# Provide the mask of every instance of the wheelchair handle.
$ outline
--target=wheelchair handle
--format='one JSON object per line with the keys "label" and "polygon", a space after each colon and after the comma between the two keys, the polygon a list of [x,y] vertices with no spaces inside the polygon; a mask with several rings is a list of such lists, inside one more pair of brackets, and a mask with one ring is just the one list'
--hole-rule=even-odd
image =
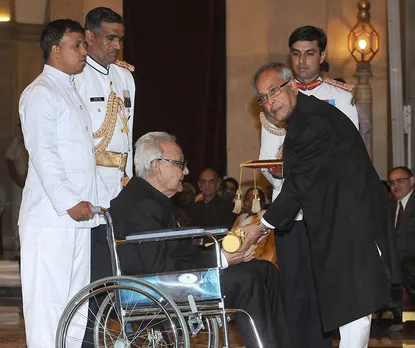
{"label": "wheelchair handle", "polygon": [[91,212],[95,215],[98,214],[100,215],[104,214],[105,210],[105,209],[99,206],[94,206],[90,207]]}

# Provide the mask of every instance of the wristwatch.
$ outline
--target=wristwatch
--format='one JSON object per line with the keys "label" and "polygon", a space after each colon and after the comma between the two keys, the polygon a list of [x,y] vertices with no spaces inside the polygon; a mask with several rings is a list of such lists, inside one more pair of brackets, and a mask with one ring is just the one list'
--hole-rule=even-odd
{"label": "wristwatch", "polygon": [[260,221],[258,221],[257,224],[258,228],[262,235],[266,235],[269,234],[269,233],[271,229],[266,226]]}

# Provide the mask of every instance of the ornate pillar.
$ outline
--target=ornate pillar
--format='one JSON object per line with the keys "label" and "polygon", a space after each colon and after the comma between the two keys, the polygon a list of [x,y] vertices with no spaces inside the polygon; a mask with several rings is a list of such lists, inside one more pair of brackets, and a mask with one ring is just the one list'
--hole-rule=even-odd
{"label": "ornate pillar", "polygon": [[371,76],[371,71],[370,62],[379,50],[379,35],[370,23],[370,2],[367,0],[360,0],[357,5],[358,9],[357,17],[358,21],[351,31],[348,40],[349,50],[357,63],[356,76],[359,80],[355,90],[356,104],[358,111],[361,134],[365,142],[369,156],[373,159],[372,123],[372,90],[369,84],[369,79]]}
{"label": "ornate pillar", "polygon": [[358,112],[360,132],[365,143],[369,154],[372,159],[373,152],[372,129],[372,90],[369,84],[369,78],[372,76],[370,68],[370,63],[357,63],[356,75],[358,82],[355,88],[355,95],[356,105]]}

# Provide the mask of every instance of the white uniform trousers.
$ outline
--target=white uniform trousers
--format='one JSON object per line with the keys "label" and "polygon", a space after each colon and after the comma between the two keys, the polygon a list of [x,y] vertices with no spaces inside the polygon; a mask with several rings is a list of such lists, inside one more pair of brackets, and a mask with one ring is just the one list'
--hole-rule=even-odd
{"label": "white uniform trousers", "polygon": [[[370,338],[370,334],[371,324],[372,314],[362,317],[339,328],[340,334],[340,341],[339,348],[367,348],[369,343]],[[376,246],[379,254],[379,256],[383,255],[376,242]]]}
{"label": "white uniform trousers", "polygon": [[339,348],[367,348],[369,343],[370,335],[371,323],[371,319],[372,315],[369,315],[358,319],[339,328],[340,334],[340,341]]}
{"label": "white uniform trousers", "polygon": [[[24,315],[27,345],[28,348],[54,348],[57,327],[61,315],[65,307],[70,300],[80,289],[89,284],[90,276],[90,229],[68,228],[45,228],[29,226],[20,226],[19,230],[21,246],[21,274]],[[80,347],[85,332],[87,313],[87,306],[84,306],[84,319],[80,320],[76,329],[71,325],[68,335],[74,338],[67,347]]]}

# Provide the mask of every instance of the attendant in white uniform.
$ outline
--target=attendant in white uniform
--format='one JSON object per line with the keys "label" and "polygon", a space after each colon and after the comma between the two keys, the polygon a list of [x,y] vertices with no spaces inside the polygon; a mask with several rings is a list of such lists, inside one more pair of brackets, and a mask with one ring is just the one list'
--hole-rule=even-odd
{"label": "attendant in white uniform", "polygon": [[[294,226],[290,233],[276,239],[276,246],[283,286],[285,311],[290,313],[287,321],[293,336],[297,337],[297,346],[301,347],[307,344],[311,348],[317,348],[332,347],[331,338],[324,335],[321,328],[319,311],[314,288],[314,283],[308,241],[303,221],[303,214],[301,209],[296,216]],[[298,90],[305,95],[312,95],[335,106],[350,118],[358,130],[359,124],[357,110],[354,104],[354,98],[352,92],[354,87],[331,79],[324,79],[320,77],[320,66],[326,58],[327,37],[323,30],[312,26],[304,26],[294,30],[288,41],[291,64]],[[261,140],[260,159],[283,159],[282,149],[285,137],[285,129],[277,127],[269,122],[262,112],[260,116],[261,126]],[[277,197],[281,190],[283,182],[274,171],[265,169],[261,171],[267,179],[273,186],[273,200]],[[279,92],[279,88],[275,87],[275,96]]]}
{"label": "attendant in white uniform", "polygon": [[[26,339],[28,348],[37,348],[54,347],[56,331],[60,315],[69,301],[78,291],[89,283],[90,245],[90,229],[98,225],[98,219],[94,217],[90,207],[97,204],[96,168],[90,118],[86,107],[76,90],[74,83],[74,74],[78,74],[84,69],[86,62],[85,37],[83,28],[79,23],[68,19],[61,19],[49,23],[41,35],[41,47],[46,64],[42,72],[23,92],[20,99],[19,110],[25,145],[29,155],[29,167],[23,194],[19,220],[19,229],[21,245],[21,270]],[[81,340],[85,330],[86,320],[68,334]],[[75,343],[72,347],[80,347]]]}
{"label": "attendant in white uniform", "polygon": [[[98,204],[103,207],[108,208],[111,200],[118,196],[121,190],[132,176],[133,170],[132,144],[135,92],[135,83],[131,73],[135,68],[123,61],[116,60],[124,42],[125,29],[122,17],[108,7],[97,7],[88,12],[85,21],[87,48],[87,64],[82,74],[76,76],[76,81],[80,94],[88,108],[91,118],[98,174],[104,185],[98,189]],[[92,230],[91,261],[91,282],[111,275],[112,271],[111,267],[109,250],[105,234],[106,230],[105,221],[101,219],[100,226]],[[84,340],[84,347],[88,342],[92,343],[92,326]],[[95,308],[90,308],[90,313],[95,312]],[[93,317],[88,322],[90,326],[93,321]]]}
{"label": "attendant in white uniform", "polygon": [[[132,175],[133,164],[132,147],[132,142],[135,90],[135,83],[131,73],[134,69],[130,64],[116,60],[124,40],[125,30],[122,18],[119,14],[108,8],[99,7],[91,10],[86,16],[85,25],[87,45],[87,64],[82,74],[76,76],[76,81],[79,92],[87,107],[91,117],[98,173],[105,187],[99,187],[98,194],[98,204],[108,209],[110,200],[116,197]],[[105,236],[105,222],[101,219],[101,226],[92,231],[92,259],[91,282],[112,274],[109,262],[109,251]]]}

